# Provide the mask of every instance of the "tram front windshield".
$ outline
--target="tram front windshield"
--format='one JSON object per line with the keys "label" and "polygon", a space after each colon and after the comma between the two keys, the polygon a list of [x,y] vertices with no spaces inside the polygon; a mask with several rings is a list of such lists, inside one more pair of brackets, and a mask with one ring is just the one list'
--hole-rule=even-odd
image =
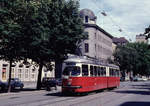
{"label": "tram front windshield", "polygon": [[63,72],[63,75],[70,76],[76,76],[80,75],[80,67],[74,66],[68,66],[70,67],[66,67]]}

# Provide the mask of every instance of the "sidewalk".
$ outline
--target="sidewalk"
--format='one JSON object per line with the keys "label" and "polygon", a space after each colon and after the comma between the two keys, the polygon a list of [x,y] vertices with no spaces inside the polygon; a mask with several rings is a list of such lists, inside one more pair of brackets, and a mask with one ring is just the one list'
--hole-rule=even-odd
{"label": "sidewalk", "polygon": [[3,92],[5,93],[0,93],[0,97],[3,96],[10,96],[22,94],[28,94],[29,92],[29,94],[33,93],[37,92],[35,93],[49,92],[60,92],[61,90],[61,86],[57,86],[57,90],[48,91],[44,90],[46,89],[36,90],[36,82],[22,82],[24,83],[24,87],[23,90],[19,91],[21,90],[17,90],[12,92],[7,93]]}

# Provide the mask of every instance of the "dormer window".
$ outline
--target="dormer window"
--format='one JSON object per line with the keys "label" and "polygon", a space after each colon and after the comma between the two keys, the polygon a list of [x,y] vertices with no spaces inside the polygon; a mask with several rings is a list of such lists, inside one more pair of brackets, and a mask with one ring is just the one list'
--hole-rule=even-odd
{"label": "dormer window", "polygon": [[88,23],[88,16],[85,16],[85,22]]}

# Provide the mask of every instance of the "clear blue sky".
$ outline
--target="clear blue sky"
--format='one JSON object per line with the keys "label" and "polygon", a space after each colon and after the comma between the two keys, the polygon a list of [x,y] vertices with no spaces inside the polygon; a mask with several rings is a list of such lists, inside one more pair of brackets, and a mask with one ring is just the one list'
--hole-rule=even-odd
{"label": "clear blue sky", "polygon": [[[87,8],[92,10],[97,17],[97,24],[106,31],[116,37],[124,37],[128,39],[128,40],[130,39],[133,41],[135,41],[135,37],[136,35],[144,32],[146,27],[148,27],[150,24],[150,0],[80,0],[80,9]],[[100,13],[103,11],[106,11],[104,12],[108,15],[106,16],[104,16]],[[119,29],[123,30],[120,33]]]}

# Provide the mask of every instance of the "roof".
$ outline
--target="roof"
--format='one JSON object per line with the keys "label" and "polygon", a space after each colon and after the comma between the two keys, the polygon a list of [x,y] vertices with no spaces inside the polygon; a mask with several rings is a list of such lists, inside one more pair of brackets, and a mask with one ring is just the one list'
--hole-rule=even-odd
{"label": "roof", "polygon": [[94,12],[89,9],[82,9],[80,12],[80,17],[83,18],[83,17],[88,16],[90,18],[88,19],[95,20],[96,18],[96,17],[94,13],[92,13]]}
{"label": "roof", "polygon": [[128,40],[123,37],[118,38],[116,37],[115,37],[112,39],[114,43],[128,43]]}
{"label": "roof", "polygon": [[85,24],[83,25],[87,28],[88,27],[93,27],[104,33],[106,35],[112,39],[113,37],[113,36],[100,27],[98,25],[94,24]]}
{"label": "roof", "polygon": [[[89,58],[84,56],[85,57],[80,56],[82,57],[78,56],[73,56],[75,57],[71,57],[65,60],[64,59],[64,63],[68,63],[68,65],[76,65],[74,64],[76,63],[80,63],[91,64],[96,65],[107,66],[117,68],[119,68],[117,65],[104,63],[96,59]],[[71,64],[69,64],[69,63],[70,63]]]}

